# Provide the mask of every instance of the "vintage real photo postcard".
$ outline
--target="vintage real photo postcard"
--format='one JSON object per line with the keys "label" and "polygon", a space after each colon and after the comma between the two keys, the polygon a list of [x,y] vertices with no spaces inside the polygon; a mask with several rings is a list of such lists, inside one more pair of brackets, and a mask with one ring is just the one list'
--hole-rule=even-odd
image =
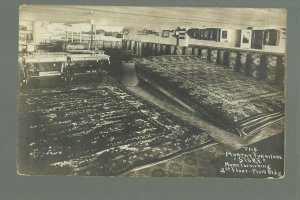
{"label": "vintage real photo postcard", "polygon": [[18,73],[19,80],[18,99],[18,128],[17,169],[19,175],[60,175],[93,176],[160,177],[206,177],[239,178],[284,178],[285,99],[286,9],[263,8],[146,7],[63,5],[21,5],[19,11]]}

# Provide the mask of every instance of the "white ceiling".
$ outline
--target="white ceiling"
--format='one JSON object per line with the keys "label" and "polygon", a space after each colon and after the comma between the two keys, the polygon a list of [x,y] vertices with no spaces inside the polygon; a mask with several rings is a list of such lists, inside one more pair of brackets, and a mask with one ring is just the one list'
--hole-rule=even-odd
{"label": "white ceiling", "polygon": [[210,8],[170,7],[141,7],[109,6],[84,6],[64,5],[55,6],[33,5],[24,5],[20,7],[20,20],[37,21],[44,21],[68,23],[78,23],[82,22],[89,23],[90,20],[94,20],[95,24],[109,26],[135,27],[152,28],[171,28],[179,26],[186,27],[222,27],[231,28],[262,27],[286,27],[286,12],[282,9],[266,9],[244,8]]}

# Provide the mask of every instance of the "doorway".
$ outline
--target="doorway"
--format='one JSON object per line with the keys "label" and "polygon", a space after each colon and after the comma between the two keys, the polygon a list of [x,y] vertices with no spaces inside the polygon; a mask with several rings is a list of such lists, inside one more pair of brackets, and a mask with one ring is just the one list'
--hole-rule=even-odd
{"label": "doorway", "polygon": [[251,48],[256,49],[262,49],[263,45],[264,31],[262,30],[253,30],[252,33],[252,35]]}

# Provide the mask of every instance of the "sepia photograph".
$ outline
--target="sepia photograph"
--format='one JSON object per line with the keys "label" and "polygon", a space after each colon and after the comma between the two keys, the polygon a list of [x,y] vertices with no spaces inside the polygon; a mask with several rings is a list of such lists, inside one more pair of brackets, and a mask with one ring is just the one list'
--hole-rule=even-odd
{"label": "sepia photograph", "polygon": [[29,5],[19,6],[18,79],[17,109],[18,113],[17,166],[17,175],[94,176],[150,177],[200,177],[239,178],[269,178],[277,179],[285,177],[285,88],[286,56],[286,10],[278,8],[229,8],[207,7],[150,7],[87,5]]}

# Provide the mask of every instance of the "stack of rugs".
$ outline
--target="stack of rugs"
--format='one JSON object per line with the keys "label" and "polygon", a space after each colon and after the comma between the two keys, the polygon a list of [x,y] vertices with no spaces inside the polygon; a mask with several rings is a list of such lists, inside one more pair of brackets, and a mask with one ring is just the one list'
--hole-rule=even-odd
{"label": "stack of rugs", "polygon": [[[34,170],[34,173],[42,174],[91,175],[118,175],[134,169],[172,158],[179,155],[214,143],[214,141],[205,131],[193,126],[137,96],[121,86],[93,85],[69,86],[65,88],[25,90],[18,96],[25,114],[21,120],[24,124],[27,119],[28,130],[24,133],[19,133],[26,136],[26,146],[30,162],[32,167],[37,166],[39,171]],[[20,130],[24,129],[21,125]]]}
{"label": "stack of rugs", "polygon": [[136,58],[134,60],[139,78],[149,80],[183,101],[195,109],[197,113],[216,125],[242,136],[251,134],[284,118],[284,107],[285,105],[284,92],[274,86],[270,85],[266,82],[257,80],[252,77],[236,72],[231,69],[212,63],[195,56],[156,56],[158,57]]}

